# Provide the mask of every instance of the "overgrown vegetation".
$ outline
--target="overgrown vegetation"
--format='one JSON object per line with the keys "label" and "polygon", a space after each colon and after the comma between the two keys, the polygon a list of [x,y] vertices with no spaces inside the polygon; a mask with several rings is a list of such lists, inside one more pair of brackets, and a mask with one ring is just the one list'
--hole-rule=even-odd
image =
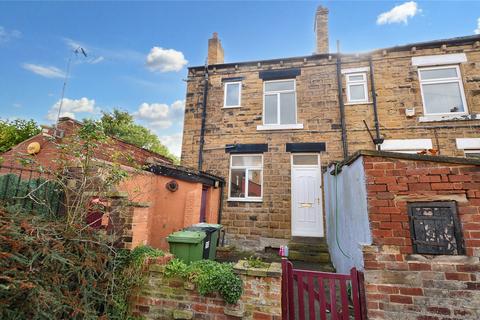
{"label": "overgrown vegetation", "polygon": [[252,256],[250,256],[245,262],[245,267],[250,268],[267,268],[271,265],[270,264],[261,260],[261,258]]}
{"label": "overgrown vegetation", "polygon": [[[142,280],[142,266],[145,258],[162,256],[164,252],[148,247],[140,247],[131,251],[117,248],[116,243],[121,235],[114,227],[104,230],[94,230],[85,223],[94,198],[105,203],[104,209],[107,217],[114,215],[119,208],[108,208],[108,200],[101,199],[111,192],[115,192],[118,184],[129,175],[113,158],[110,163],[100,162],[95,159],[95,152],[108,139],[99,123],[87,120],[77,134],[57,145],[59,156],[52,160],[55,165],[51,168],[35,167],[34,161],[28,163],[34,170],[34,174],[43,176],[26,182],[13,173],[0,177],[0,195],[6,194],[5,202],[0,203],[0,319],[130,319],[128,299],[134,289],[140,285]],[[60,200],[62,209],[59,215],[55,209]]]}
{"label": "overgrown vegetation", "polygon": [[163,252],[147,247],[140,247],[131,251],[112,248],[103,235],[90,228],[81,233],[65,230],[65,219],[48,215],[26,213],[0,209],[0,319],[99,319],[128,319],[128,298],[133,288],[141,284],[142,279],[140,267],[146,257],[163,255]]}
{"label": "overgrown vegetation", "polygon": [[41,130],[38,124],[34,120],[30,120],[16,119],[11,121],[7,120],[0,119],[0,153],[4,152],[8,150],[12,147],[25,140],[41,132]]}
{"label": "overgrown vegetation", "polygon": [[165,268],[165,276],[170,277],[179,277],[195,284],[200,294],[205,296],[211,293],[217,292],[228,303],[233,304],[237,303],[241,296],[243,291],[242,286],[242,280],[234,273],[232,264],[228,263],[221,263],[210,260],[202,260],[193,262],[187,266],[183,261],[176,259],[169,261]]}

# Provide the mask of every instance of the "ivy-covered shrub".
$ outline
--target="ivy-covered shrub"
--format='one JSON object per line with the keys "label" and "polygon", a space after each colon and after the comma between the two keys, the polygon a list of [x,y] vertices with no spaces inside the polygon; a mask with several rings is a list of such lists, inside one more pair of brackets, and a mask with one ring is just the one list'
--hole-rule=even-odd
{"label": "ivy-covered shrub", "polygon": [[234,272],[232,263],[221,263],[210,260],[202,260],[193,262],[188,265],[182,261],[177,259],[173,259],[165,266],[165,276],[170,277],[180,277],[195,284],[200,294],[205,296],[211,293],[218,292],[223,299],[228,303],[233,304],[237,303],[241,296],[243,291],[243,287],[242,280]]}

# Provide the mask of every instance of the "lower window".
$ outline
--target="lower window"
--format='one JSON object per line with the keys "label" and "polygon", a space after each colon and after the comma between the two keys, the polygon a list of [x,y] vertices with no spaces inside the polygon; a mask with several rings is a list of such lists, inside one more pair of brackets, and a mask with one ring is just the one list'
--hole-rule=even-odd
{"label": "lower window", "polygon": [[446,202],[428,202],[408,203],[408,209],[410,224],[410,231],[413,244],[413,252],[421,254],[452,255],[459,255],[464,254],[464,249],[462,235],[458,218],[456,204],[454,201],[448,201]]}
{"label": "lower window", "polygon": [[263,193],[262,181],[263,159],[263,155],[232,155],[230,164],[229,193],[229,200],[248,201],[261,201]]}

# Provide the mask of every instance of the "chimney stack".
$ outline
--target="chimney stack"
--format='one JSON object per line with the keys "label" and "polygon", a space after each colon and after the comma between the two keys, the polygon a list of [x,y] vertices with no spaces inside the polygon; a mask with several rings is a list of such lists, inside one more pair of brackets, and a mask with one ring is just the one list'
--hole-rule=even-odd
{"label": "chimney stack", "polygon": [[224,51],[219,38],[217,32],[214,32],[212,38],[208,40],[208,56],[207,61],[208,65],[219,64],[223,64],[224,62]]}
{"label": "chimney stack", "polygon": [[328,9],[321,6],[319,6],[316,11],[315,20],[316,45],[316,53],[319,54],[329,53],[328,25],[328,13],[329,13]]}

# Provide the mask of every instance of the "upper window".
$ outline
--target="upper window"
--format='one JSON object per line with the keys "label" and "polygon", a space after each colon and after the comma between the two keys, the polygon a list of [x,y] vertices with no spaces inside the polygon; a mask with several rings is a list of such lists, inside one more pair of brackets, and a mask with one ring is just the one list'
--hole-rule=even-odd
{"label": "upper window", "polygon": [[262,201],[262,179],[263,155],[231,155],[230,172],[230,182],[229,199],[231,200],[246,201]]}
{"label": "upper window", "polygon": [[264,81],[264,112],[263,121],[265,125],[296,124],[296,103],[295,80],[286,80]]}
{"label": "upper window", "polygon": [[241,83],[240,81],[238,82],[225,82],[224,86],[225,90],[224,95],[224,108],[228,108],[239,107],[241,104]]}
{"label": "upper window", "polygon": [[468,113],[459,66],[443,66],[441,67],[419,68],[419,74],[424,110],[425,114],[441,114],[464,113]]}
{"label": "upper window", "polygon": [[347,98],[348,102],[353,103],[361,103],[368,102],[368,92],[367,77],[366,73],[352,73],[350,74],[346,74],[346,82]]}

